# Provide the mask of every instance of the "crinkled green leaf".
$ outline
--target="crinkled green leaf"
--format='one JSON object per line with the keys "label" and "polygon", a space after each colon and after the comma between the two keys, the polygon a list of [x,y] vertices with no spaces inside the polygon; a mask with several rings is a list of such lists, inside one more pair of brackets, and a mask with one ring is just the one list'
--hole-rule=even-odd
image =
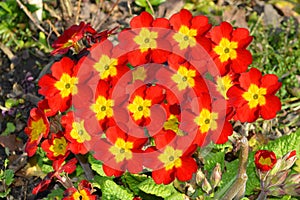
{"label": "crinkled green leaf", "polygon": [[133,194],[117,184],[111,179],[107,177],[94,176],[94,181],[98,183],[100,185],[102,193],[102,199],[105,200],[132,200],[134,196]]}
{"label": "crinkled green leaf", "polygon": [[149,178],[138,185],[138,188],[142,191],[148,194],[152,194],[161,197],[166,198],[170,196],[174,191],[175,190],[172,184],[166,185],[161,184],[157,184],[153,181],[154,180]]}
{"label": "crinkled green leaf", "polygon": [[88,160],[88,161],[91,165],[92,170],[96,171],[95,172],[101,176],[106,176],[106,175],[103,170],[102,163],[102,162],[96,159],[91,155],[89,155]]}
{"label": "crinkled green leaf", "polygon": [[275,153],[277,158],[278,158],[283,156],[290,151],[295,150],[296,150],[299,159],[300,157],[300,147],[299,143],[300,139],[300,130],[299,128],[296,132],[292,133],[289,135],[285,135],[273,141],[271,141],[266,145],[262,146],[261,149],[264,149],[272,151]]}
{"label": "crinkled green leaf", "polygon": [[185,195],[178,192],[176,193],[175,193],[172,195],[164,199],[167,200],[184,200],[185,199]]}
{"label": "crinkled green leaf", "polygon": [[127,184],[132,191],[133,191],[135,195],[138,195],[140,190],[138,186],[139,184],[149,178],[145,177],[147,176],[140,175],[136,175],[128,173],[126,173],[126,174],[122,176],[122,178],[123,182]]}
{"label": "crinkled green leaf", "polygon": [[51,193],[47,195],[47,200],[53,200],[62,199],[63,197],[64,190],[60,188],[55,189],[51,190]]}
{"label": "crinkled green leaf", "polygon": [[225,168],[224,167],[225,153],[226,152],[217,152],[215,153],[211,153],[207,155],[204,159],[204,169],[208,171],[209,172],[211,172],[218,162],[219,163],[221,164],[221,169]]}

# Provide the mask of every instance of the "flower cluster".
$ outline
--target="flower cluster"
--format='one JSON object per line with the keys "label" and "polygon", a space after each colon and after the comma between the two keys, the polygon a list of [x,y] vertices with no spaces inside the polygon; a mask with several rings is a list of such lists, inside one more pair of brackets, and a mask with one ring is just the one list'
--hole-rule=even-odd
{"label": "flower cluster", "polygon": [[280,196],[288,195],[299,196],[300,194],[300,174],[295,173],[291,173],[291,168],[297,160],[296,151],[294,150],[289,152],[281,158],[277,159],[275,154],[273,151],[263,150],[258,150],[255,155],[255,164],[257,169],[257,173],[260,179],[261,183],[261,188],[260,199],[264,199],[267,195]]}
{"label": "flower cluster", "polygon": [[[103,162],[103,171],[110,176],[120,176],[126,171],[133,173],[139,173],[146,168],[152,170],[152,177],[156,183],[168,184],[176,178],[181,181],[189,181],[198,168],[193,155],[197,148],[211,143],[221,144],[226,143],[233,130],[230,120],[238,120],[242,122],[253,122],[259,117],[271,120],[281,108],[280,100],[275,95],[281,85],[275,75],[262,75],[258,69],[252,68],[248,71],[252,58],[250,52],[246,49],[252,40],[247,29],[241,28],[233,28],[227,21],[213,28],[206,16],[194,16],[187,10],[183,9],[169,19],[161,18],[155,19],[146,11],[132,19],[129,28],[119,33],[117,45],[106,39],[113,31],[98,32],[82,22],[79,26],[73,25],[55,42],[53,54],[64,53],[72,49],[77,53],[72,58],[64,57],[52,65],[50,74],[45,75],[39,80],[40,92],[45,98],[31,113],[26,132],[29,138],[26,150],[31,157],[34,153],[39,142],[50,160],[65,160],[72,154],[85,154],[91,150],[95,158]],[[90,190],[84,190],[82,185],[79,190],[71,189],[72,195],[90,195]],[[86,40],[88,44],[85,48],[79,48],[82,40]],[[268,159],[263,157],[260,164],[269,163]]]}

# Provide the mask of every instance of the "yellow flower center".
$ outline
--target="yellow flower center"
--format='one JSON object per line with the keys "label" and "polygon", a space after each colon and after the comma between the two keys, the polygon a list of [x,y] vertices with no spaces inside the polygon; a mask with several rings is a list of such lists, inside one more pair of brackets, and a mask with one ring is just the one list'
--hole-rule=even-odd
{"label": "yellow flower center", "polygon": [[200,129],[201,133],[205,133],[211,130],[213,131],[217,129],[217,124],[216,119],[218,119],[218,113],[212,112],[211,112],[207,109],[202,109],[199,116],[194,119],[194,121],[199,127],[199,131]]}
{"label": "yellow flower center", "polygon": [[266,158],[260,157],[259,162],[261,165],[265,165],[270,166],[272,163],[271,159],[268,157]]}
{"label": "yellow flower center", "polygon": [[102,96],[98,96],[98,97],[95,104],[92,104],[91,107],[90,107],[92,111],[96,113],[96,116],[98,120],[101,120],[107,117],[109,118],[113,116],[113,111],[112,107],[114,106],[114,101],[110,99],[106,99],[106,98]]}
{"label": "yellow flower center", "polygon": [[102,55],[98,62],[94,65],[94,68],[99,72],[100,78],[101,79],[105,79],[109,77],[109,76],[113,77],[117,75],[117,70],[116,66],[118,65],[118,60],[114,58],[110,58],[106,55]]}
{"label": "yellow flower center", "polygon": [[133,40],[134,40],[135,43],[139,45],[139,48],[142,53],[148,51],[148,49],[155,49],[157,47],[157,43],[156,40],[158,36],[158,33],[153,31],[149,31],[148,29],[144,28],[142,28],[139,34],[140,35],[135,36]]}
{"label": "yellow flower center", "polygon": [[227,94],[227,92],[232,85],[233,87],[233,85],[230,75],[227,75],[222,77],[218,76],[216,81],[217,85],[217,91],[227,100],[228,98],[226,94]]}
{"label": "yellow flower center", "polygon": [[67,148],[67,143],[64,137],[60,138],[56,138],[53,140],[53,144],[51,145],[49,149],[54,153],[52,154],[56,157],[60,155],[64,156],[67,151],[66,146]]}
{"label": "yellow flower center", "polygon": [[115,157],[116,162],[118,163],[124,160],[124,159],[129,160],[132,158],[132,154],[131,150],[133,147],[133,142],[125,142],[122,138],[118,138],[116,141],[115,145],[109,148],[109,150]]}
{"label": "yellow flower center", "polygon": [[145,99],[145,100],[141,97],[140,96],[136,96],[131,104],[127,105],[129,106],[127,107],[130,112],[134,114],[133,115],[134,120],[138,120],[142,118],[143,117],[150,117],[151,111],[150,113],[151,100]]}
{"label": "yellow flower center", "polygon": [[80,123],[76,122],[74,122],[72,124],[72,128],[73,128],[70,133],[71,137],[77,141],[78,143],[82,143],[86,141],[90,141],[91,139],[91,137],[87,132],[84,126],[84,120],[80,121]]}
{"label": "yellow flower center", "polygon": [[266,100],[264,96],[267,92],[266,88],[260,88],[256,85],[255,84],[251,84],[247,92],[244,92],[242,96],[248,103],[250,109],[257,107],[257,105],[262,106],[266,104]]}
{"label": "yellow flower center", "polygon": [[186,89],[188,87],[193,88],[195,84],[194,78],[196,75],[196,71],[194,70],[189,70],[185,67],[184,66],[180,66],[177,72],[177,74],[174,74],[171,78],[176,84],[177,82],[177,86],[180,91]]}
{"label": "yellow flower center", "polygon": [[60,94],[62,98],[68,97],[71,93],[72,95],[77,94],[78,91],[77,90],[76,84],[78,83],[78,78],[76,77],[71,77],[69,74],[63,73],[59,81],[56,82],[54,86],[60,91]]}
{"label": "yellow flower center", "polygon": [[31,141],[33,141],[38,140],[41,134],[45,133],[47,128],[42,118],[40,118],[40,119],[36,121],[32,121],[30,129],[31,129],[31,136],[30,134]]}
{"label": "yellow flower center", "polygon": [[180,158],[182,155],[182,150],[176,150],[172,147],[171,146],[167,146],[162,154],[159,155],[158,158],[164,165],[166,171],[173,169],[173,167],[178,168],[182,166],[182,162]]}
{"label": "yellow flower center", "polygon": [[174,115],[170,115],[170,116],[166,122],[164,123],[163,128],[166,130],[170,130],[174,131],[177,135],[182,136],[184,135],[184,132],[183,131],[179,129],[179,123],[178,118]]}
{"label": "yellow flower center", "polygon": [[186,49],[188,46],[192,47],[196,46],[196,41],[195,36],[197,36],[197,30],[195,29],[189,29],[187,26],[183,25],[180,28],[178,33],[174,34],[173,39],[177,42],[178,42],[180,50]]}
{"label": "yellow flower center", "polygon": [[76,191],[75,194],[74,192],[72,196],[74,200],[90,200],[90,199],[85,190],[78,190],[80,191]]}
{"label": "yellow flower center", "polygon": [[233,60],[237,58],[237,54],[236,50],[238,46],[238,43],[236,42],[231,42],[226,38],[222,38],[218,46],[214,47],[214,49],[215,53],[219,55],[220,59],[221,62],[225,62],[229,59]]}

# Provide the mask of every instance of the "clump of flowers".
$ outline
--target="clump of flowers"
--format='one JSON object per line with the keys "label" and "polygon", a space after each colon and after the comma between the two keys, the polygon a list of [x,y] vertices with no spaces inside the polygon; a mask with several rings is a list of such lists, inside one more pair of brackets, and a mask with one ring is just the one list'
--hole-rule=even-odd
{"label": "clump of flowers", "polygon": [[[66,56],[52,65],[50,74],[44,75],[39,81],[39,93],[45,97],[31,112],[26,131],[29,138],[26,150],[29,156],[33,156],[40,143],[48,158],[53,161],[54,171],[34,189],[34,193],[44,190],[55,177],[67,188],[65,199],[96,199],[90,186],[86,181],[81,182],[77,190],[72,184],[66,184],[60,174],[64,172],[68,174],[74,171],[75,161],[79,155],[84,155],[91,151],[96,159],[103,163],[103,170],[106,175],[118,177],[127,171],[131,173],[142,173],[147,169],[156,183],[169,184],[175,180],[184,181],[190,180],[199,168],[193,155],[199,147],[205,146],[212,142],[218,144],[225,144],[233,131],[231,121],[253,122],[260,116],[265,119],[273,119],[281,107],[280,101],[275,95],[281,85],[275,75],[264,75],[256,68],[248,69],[253,57],[246,48],[252,40],[248,30],[243,28],[234,28],[226,21],[213,28],[206,16],[194,16],[187,10],[183,9],[168,19],[163,18],[155,19],[148,13],[144,12],[132,19],[130,28],[122,31],[118,36],[118,44],[114,45],[107,39],[115,30],[98,33],[88,24],[82,22],[67,29],[52,46],[56,49],[51,54],[64,54],[71,50],[74,54],[71,58]],[[276,157],[270,153],[262,152],[256,156],[256,164],[262,172],[268,171],[276,165]],[[214,189],[220,181],[217,175],[211,179]],[[63,165],[64,160],[68,163]]]}

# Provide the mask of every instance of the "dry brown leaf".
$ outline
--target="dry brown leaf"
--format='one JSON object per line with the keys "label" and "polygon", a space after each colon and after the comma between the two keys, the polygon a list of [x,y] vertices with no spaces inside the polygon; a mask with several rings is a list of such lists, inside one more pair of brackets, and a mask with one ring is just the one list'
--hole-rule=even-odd
{"label": "dry brown leaf", "polygon": [[23,146],[23,142],[15,137],[17,136],[15,135],[9,135],[7,136],[0,136],[0,145],[5,148],[8,148],[10,152],[14,151],[21,150]]}

